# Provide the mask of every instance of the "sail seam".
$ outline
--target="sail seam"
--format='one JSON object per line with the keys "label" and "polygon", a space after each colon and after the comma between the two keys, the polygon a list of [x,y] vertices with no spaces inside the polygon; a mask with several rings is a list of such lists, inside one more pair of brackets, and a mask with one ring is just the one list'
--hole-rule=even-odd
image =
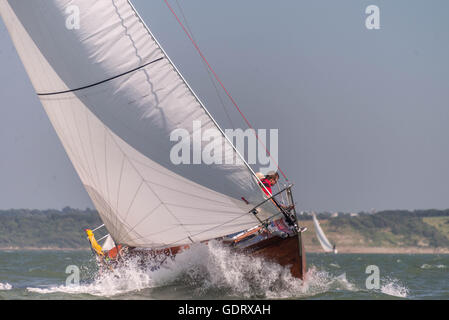
{"label": "sail seam", "polygon": [[127,158],[132,167],[140,177],[141,178],[143,182],[159,201],[165,208],[174,219],[178,221],[180,226],[182,226],[186,233],[190,235],[190,231],[185,228],[185,227],[176,215],[172,212],[171,211],[160,197],[153,189],[148,181],[145,180],[141,173],[130,160],[128,156],[123,150],[119,143],[115,140],[114,136],[109,133],[111,138],[116,145],[119,149],[122,152],[123,156]]}
{"label": "sail seam", "polygon": [[206,114],[211,120],[219,131],[229,144],[236,154],[242,161],[259,185],[260,184],[268,193],[268,191],[254,171],[243,156],[236,147],[217,122],[213,117],[200,99],[187,82],[165,51],[151,31],[141,17],[131,2],[131,0],[127,0],[127,2],[150,36],[159,47],[162,52],[185,85],[195,98]]}
{"label": "sail seam", "polygon": [[38,96],[43,96],[56,95],[83,90],[89,88],[105,83],[123,76],[139,70],[149,65],[164,59],[164,57],[160,57],[160,58],[154,60],[138,67],[128,71],[112,77],[93,84],[88,85],[74,89],[70,89],[68,90],[55,92],[45,93],[37,93]]}
{"label": "sail seam", "polygon": [[[139,185],[135,192],[131,201],[128,206],[128,209],[127,209],[125,218],[122,220],[125,222],[127,221],[129,214],[130,210],[134,203],[136,198],[138,195],[141,189],[144,184],[144,179],[143,181],[142,177]],[[117,236],[117,237],[120,241],[122,235],[121,231]],[[116,216],[116,222],[117,224],[118,217],[118,213]],[[117,214],[119,211],[117,206],[117,208]],[[123,157],[129,161],[126,157],[126,156]],[[129,234],[129,231],[128,232]]]}
{"label": "sail seam", "polygon": [[[133,161],[133,163],[137,163],[142,166],[149,169],[157,171],[160,174],[176,180],[182,182],[180,183],[185,183],[196,188],[197,188],[202,191],[213,192],[215,192],[201,185],[195,183],[191,181],[187,181],[167,173],[162,171],[160,171],[160,169],[155,168],[133,157],[129,157],[129,159]],[[222,201],[217,201],[220,202]]]}
{"label": "sail seam", "polygon": [[[248,213],[245,213],[241,215],[223,223],[197,233],[191,236],[195,237],[199,235],[210,231],[225,225],[228,224],[229,224],[241,218],[247,214]],[[181,239],[168,244],[168,246],[170,246],[179,242],[185,239],[187,239],[187,237],[185,237]]]}
{"label": "sail seam", "polygon": [[[170,203],[166,202],[167,205],[177,207],[189,209],[193,209],[201,211],[209,211],[212,209],[208,208],[200,208],[191,206],[187,206],[174,203]],[[227,210],[220,210],[214,209],[214,212],[228,213],[235,214],[241,214],[241,212],[235,212]]]}
{"label": "sail seam", "polygon": [[[161,207],[165,207],[165,206],[163,202],[161,202],[142,218],[142,219],[132,226],[130,230],[127,230],[127,234],[131,234],[131,232],[133,232],[136,227],[137,227],[144,221],[154,214],[154,212],[158,210]],[[140,233],[139,236],[141,236]]]}
{"label": "sail seam", "polygon": [[[139,234],[139,237],[130,239],[130,241],[134,242],[144,238],[149,238],[147,237],[153,236],[167,232],[173,230],[177,228],[180,228],[180,226],[176,225],[177,226],[167,228],[159,231],[150,233],[143,236]],[[146,243],[146,242],[141,245],[146,245],[144,246],[150,245],[150,246],[154,243]],[[161,244],[162,247],[167,245],[165,244]],[[138,232],[133,231],[136,233]]]}
{"label": "sail seam", "polygon": [[223,206],[231,208],[233,208],[235,207],[228,202],[225,202],[204,197],[194,194],[177,189],[166,186],[153,181],[150,181],[145,179],[145,181],[151,183],[160,187],[166,189],[170,190],[193,197],[211,202],[212,202],[217,205]]}

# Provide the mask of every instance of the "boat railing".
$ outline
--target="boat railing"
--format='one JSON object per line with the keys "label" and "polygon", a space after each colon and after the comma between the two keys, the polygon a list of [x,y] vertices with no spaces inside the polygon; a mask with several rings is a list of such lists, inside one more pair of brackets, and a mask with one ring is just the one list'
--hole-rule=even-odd
{"label": "boat railing", "polygon": [[99,242],[103,240],[109,236],[109,233],[107,229],[106,229],[104,224],[101,225],[92,229],[86,229],[86,231],[89,230],[91,231],[95,238],[96,238],[94,232],[95,232],[103,228],[105,229],[103,230],[107,232],[106,233],[105,235],[104,233],[102,237],[101,235],[103,232],[104,231],[100,232],[100,238],[96,239],[97,242]]}
{"label": "boat railing", "polygon": [[92,232],[94,232],[106,226],[103,224],[99,226],[93,229],[92,228]]}
{"label": "boat railing", "polygon": [[[249,213],[252,213],[260,221],[262,225],[266,224],[276,216],[283,215],[286,220],[290,225],[295,226],[297,225],[296,220],[297,220],[295,206],[291,190],[294,184],[289,184],[282,189],[277,192],[272,194],[272,195],[261,202],[250,210],[249,209]],[[269,201],[270,201],[278,208],[279,212],[269,217],[262,221],[257,217],[258,211],[257,209]],[[288,209],[279,203],[279,202],[275,197],[285,192],[287,195],[288,207],[291,207]]]}
{"label": "boat railing", "polygon": [[110,234],[109,233],[105,235],[97,240],[99,242],[103,240],[109,236]]}
{"label": "boat railing", "polygon": [[264,204],[271,200],[273,200],[275,196],[279,195],[284,192],[291,189],[293,186],[293,184],[290,184],[288,185],[276,193],[273,194],[269,197],[264,200],[254,207],[248,212],[252,213],[255,210],[260,207]]}

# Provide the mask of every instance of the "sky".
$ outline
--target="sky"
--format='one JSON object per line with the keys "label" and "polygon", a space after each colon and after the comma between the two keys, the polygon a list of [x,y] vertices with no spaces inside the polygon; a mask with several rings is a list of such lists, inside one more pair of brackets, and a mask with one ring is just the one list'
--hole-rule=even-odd
{"label": "sky", "polygon": [[[192,32],[202,51],[254,128],[279,129],[279,165],[294,185],[295,199],[302,210],[355,212],[364,210],[449,208],[449,18],[449,1],[433,0],[431,5],[425,0],[366,1],[340,0],[282,0],[278,1],[258,0],[178,0]],[[71,207],[84,208],[93,206],[53,129],[40,103],[17,55],[4,25],[0,22],[0,209],[19,208],[41,209]],[[242,118],[229,101],[225,102],[226,114],[219,102],[215,89],[199,56],[162,0],[133,0],[134,4],[149,27],[188,82],[223,128],[231,127],[226,112],[236,127],[246,128]],[[380,29],[367,29],[365,8],[370,5],[378,5],[380,12]],[[182,16],[175,0],[170,0],[170,4]]]}

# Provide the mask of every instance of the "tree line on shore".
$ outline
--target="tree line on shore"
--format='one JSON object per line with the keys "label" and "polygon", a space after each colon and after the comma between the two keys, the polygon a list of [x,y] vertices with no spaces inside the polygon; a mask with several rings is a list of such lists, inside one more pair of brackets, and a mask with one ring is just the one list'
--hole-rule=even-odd
{"label": "tree line on shore", "polygon": [[[22,209],[0,210],[0,248],[89,248],[84,231],[85,228],[92,228],[102,224],[97,211],[88,208],[84,210],[67,207],[61,210],[36,210]],[[383,243],[394,240],[388,239],[388,234],[397,236],[404,240],[404,245],[417,245],[420,239],[425,239],[430,247],[449,247],[449,235],[444,228],[437,228],[422,220],[426,218],[441,218],[449,231],[449,210],[433,210],[417,210],[413,211],[399,210],[391,210],[374,213],[361,213],[357,216],[342,215],[332,218],[325,214],[318,214],[318,219],[328,219],[327,229],[331,231],[344,230],[354,230],[375,242]],[[311,219],[311,216],[301,216],[300,219]]]}

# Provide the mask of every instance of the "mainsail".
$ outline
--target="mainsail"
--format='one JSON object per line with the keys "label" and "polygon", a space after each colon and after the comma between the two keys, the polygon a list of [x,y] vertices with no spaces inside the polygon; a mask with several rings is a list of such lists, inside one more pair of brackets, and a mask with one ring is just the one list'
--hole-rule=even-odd
{"label": "mainsail", "polygon": [[313,214],[313,218],[314,226],[316,231],[316,235],[322,247],[325,252],[332,252],[334,251],[334,247],[333,246],[327,238],[322,229],[317,219],[315,214]]}
{"label": "mainsail", "polygon": [[[257,218],[249,211],[264,200],[257,178],[245,161],[236,161],[242,157],[228,139],[223,139],[223,132],[173,64],[128,0],[0,0],[0,13],[34,87],[68,155],[110,234],[116,242],[136,247],[159,248],[192,243],[215,238],[251,227],[278,212],[270,201],[265,203]],[[211,132],[215,141],[220,141],[223,154],[236,160],[224,159],[222,164],[204,164],[184,165],[174,164],[170,159],[171,146],[170,135],[176,129],[186,129],[191,137],[198,133],[194,123],[201,123],[201,130]],[[67,26],[67,20],[75,8],[79,15],[80,28]],[[202,148],[210,142],[202,141]]]}

